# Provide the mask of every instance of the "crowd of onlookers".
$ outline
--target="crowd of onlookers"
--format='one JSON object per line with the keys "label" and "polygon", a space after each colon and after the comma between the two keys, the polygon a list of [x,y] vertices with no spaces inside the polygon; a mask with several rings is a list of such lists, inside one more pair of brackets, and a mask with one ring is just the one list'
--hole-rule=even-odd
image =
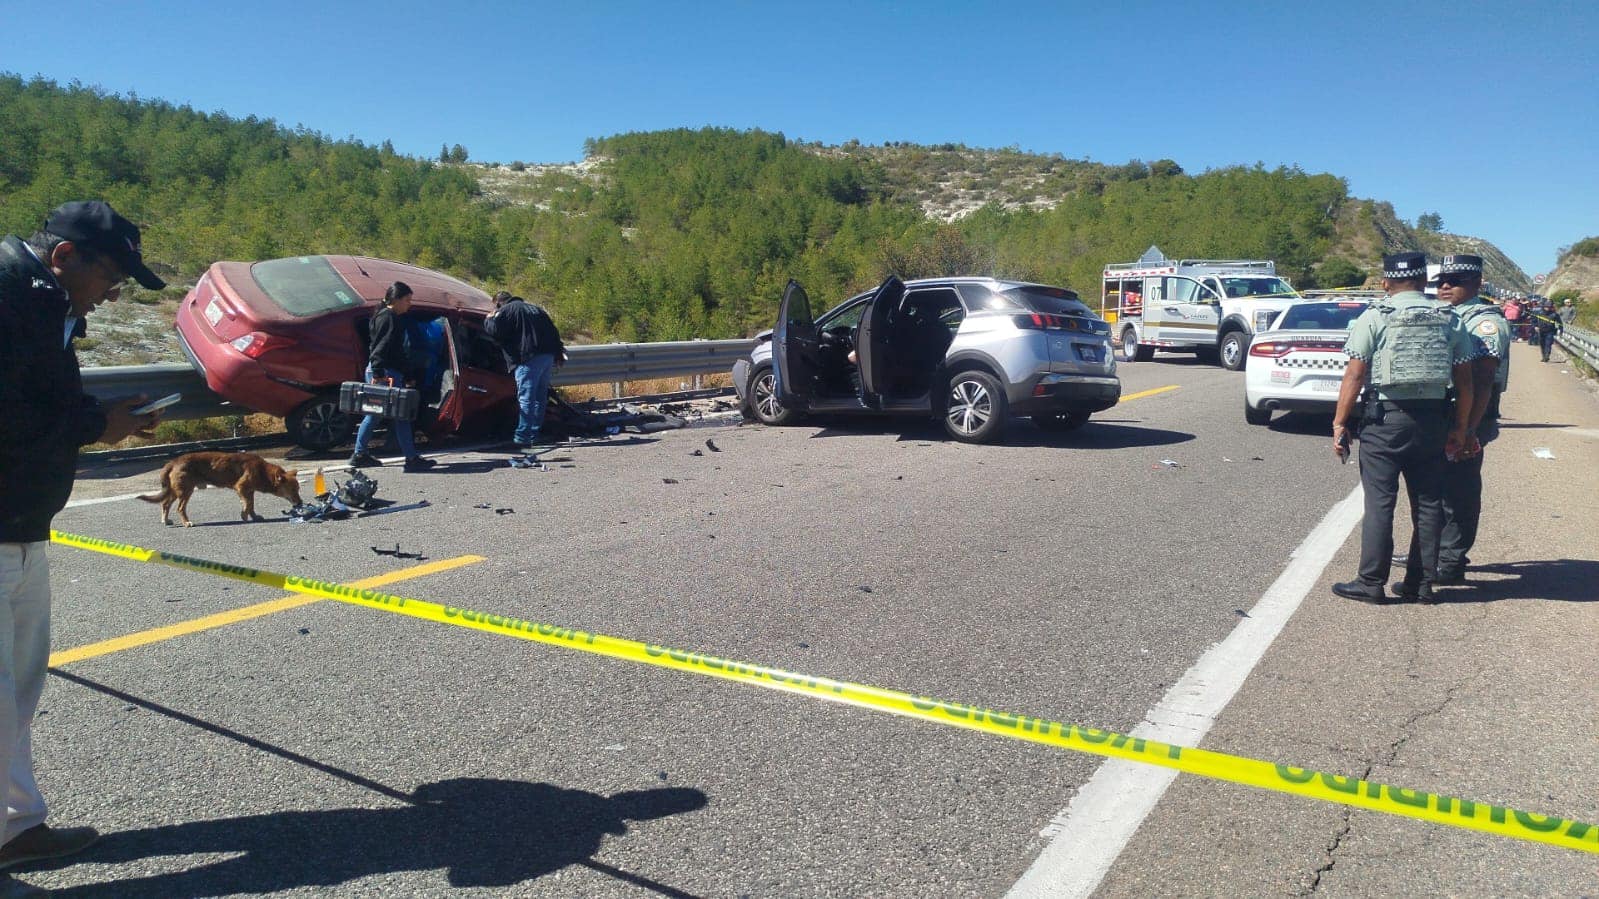
{"label": "crowd of onlookers", "polygon": [[1540,347],[1544,361],[1548,360],[1555,337],[1576,319],[1577,308],[1570,298],[1566,299],[1558,306],[1549,298],[1536,295],[1527,296],[1517,293],[1501,295],[1500,301],[1505,318],[1509,323],[1513,340],[1524,341]]}

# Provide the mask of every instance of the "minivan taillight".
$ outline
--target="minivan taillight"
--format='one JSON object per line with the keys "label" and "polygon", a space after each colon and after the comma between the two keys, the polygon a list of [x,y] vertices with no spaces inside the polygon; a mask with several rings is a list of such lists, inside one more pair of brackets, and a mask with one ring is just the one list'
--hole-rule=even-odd
{"label": "minivan taillight", "polygon": [[230,342],[233,347],[249,358],[256,359],[271,350],[292,346],[295,342],[287,338],[271,335],[260,332],[251,332]]}

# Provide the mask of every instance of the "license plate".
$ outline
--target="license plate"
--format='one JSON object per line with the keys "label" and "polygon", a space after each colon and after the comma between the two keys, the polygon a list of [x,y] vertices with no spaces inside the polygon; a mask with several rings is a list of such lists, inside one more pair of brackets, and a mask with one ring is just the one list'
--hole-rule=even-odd
{"label": "license plate", "polygon": [[1324,379],[1313,382],[1312,386],[1312,390],[1319,392],[1337,392],[1341,386],[1341,381],[1326,380]]}
{"label": "license plate", "polygon": [[219,322],[223,316],[223,311],[217,299],[213,298],[207,305],[204,312],[204,315],[208,323],[214,328]]}
{"label": "license plate", "polygon": [[1101,362],[1100,351],[1099,347],[1079,345],[1076,348],[1079,355],[1084,361],[1093,362]]}

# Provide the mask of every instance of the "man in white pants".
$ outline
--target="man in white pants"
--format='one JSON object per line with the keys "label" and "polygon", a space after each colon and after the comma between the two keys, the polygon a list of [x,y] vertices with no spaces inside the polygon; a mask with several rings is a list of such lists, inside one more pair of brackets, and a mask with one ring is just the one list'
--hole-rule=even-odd
{"label": "man in white pants", "polygon": [[[84,393],[72,340],[84,335],[84,317],[102,302],[114,302],[129,277],[152,290],[165,286],[142,261],[137,228],[101,201],[68,202],[50,214],[40,231],[25,241],[11,235],[0,241],[0,777],[5,795],[6,815],[0,853],[0,871],[27,862],[68,855],[87,847],[98,835],[92,827],[53,828],[45,823],[47,809],[33,776],[31,726],[44,684],[49,656],[50,585],[46,551],[51,521],[70,497],[79,447],[97,441],[116,442],[133,433],[146,433],[157,423],[157,414],[133,415],[144,396],[105,404]],[[30,887],[14,882],[0,886],[9,895],[25,894]]]}

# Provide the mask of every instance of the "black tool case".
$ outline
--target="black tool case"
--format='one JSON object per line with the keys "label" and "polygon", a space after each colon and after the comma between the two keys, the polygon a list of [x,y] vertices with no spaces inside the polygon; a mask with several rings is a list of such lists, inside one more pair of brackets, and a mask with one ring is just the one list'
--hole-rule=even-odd
{"label": "black tool case", "polygon": [[341,383],[338,406],[341,411],[361,415],[374,414],[384,418],[407,420],[415,419],[420,409],[420,392],[415,389],[350,381]]}

